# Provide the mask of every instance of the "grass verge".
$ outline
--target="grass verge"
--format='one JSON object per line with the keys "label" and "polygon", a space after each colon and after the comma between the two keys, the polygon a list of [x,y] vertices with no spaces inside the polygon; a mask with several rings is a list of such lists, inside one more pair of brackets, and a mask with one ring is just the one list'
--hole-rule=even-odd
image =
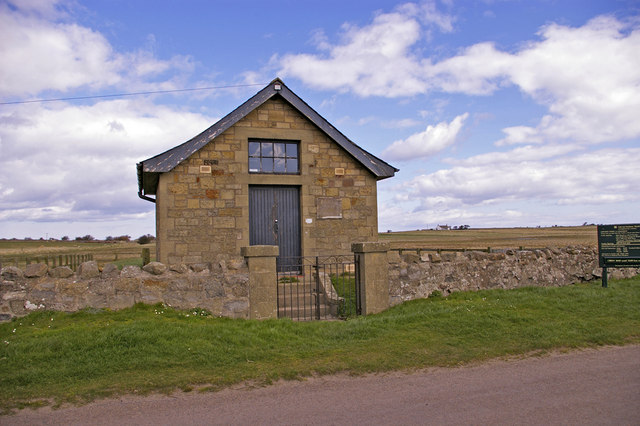
{"label": "grass verge", "polygon": [[446,298],[437,297],[405,303],[380,314],[338,322],[295,323],[288,320],[251,321],[214,318],[203,311],[180,312],[165,307],[140,305],[120,311],[87,310],[78,313],[40,312],[0,325],[0,407],[5,413],[12,409],[45,404],[83,403],[94,399],[128,393],[170,392],[177,389],[188,391],[196,385],[213,391],[245,380],[265,385],[279,379],[295,379],[315,374],[328,374],[345,371],[354,374],[436,366],[451,366],[498,357],[565,348],[640,343],[640,277],[626,280],[612,280],[608,289],[601,288],[599,283],[582,284],[560,288],[529,288],[455,293]]}

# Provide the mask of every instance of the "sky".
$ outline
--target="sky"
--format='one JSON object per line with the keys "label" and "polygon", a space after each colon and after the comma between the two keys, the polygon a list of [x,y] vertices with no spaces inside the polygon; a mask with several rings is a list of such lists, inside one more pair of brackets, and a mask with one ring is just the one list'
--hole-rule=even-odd
{"label": "sky", "polygon": [[271,1],[207,0],[0,0],[0,238],[48,238],[155,234],[155,205],[137,197],[136,163],[187,141],[239,106],[276,77],[355,143],[401,170],[394,177],[378,182],[379,231],[435,228],[436,224],[467,225],[475,228],[630,223],[640,222],[640,2],[627,0],[589,1],[432,0],[412,2],[377,0],[275,0]]}

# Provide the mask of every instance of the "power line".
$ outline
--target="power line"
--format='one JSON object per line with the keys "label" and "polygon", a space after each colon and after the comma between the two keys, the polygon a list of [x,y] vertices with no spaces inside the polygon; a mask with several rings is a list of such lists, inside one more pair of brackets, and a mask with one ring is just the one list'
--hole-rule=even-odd
{"label": "power line", "polygon": [[224,86],[217,86],[181,89],[135,92],[114,94],[100,95],[84,96],[60,98],[53,98],[28,100],[4,102],[0,102],[0,105],[13,105],[17,104],[40,103],[47,102],[66,101],[81,100],[120,97],[133,96],[157,94],[162,94],[199,91],[234,88],[257,86],[263,86],[266,84],[260,83],[255,83],[253,84],[230,85]]}

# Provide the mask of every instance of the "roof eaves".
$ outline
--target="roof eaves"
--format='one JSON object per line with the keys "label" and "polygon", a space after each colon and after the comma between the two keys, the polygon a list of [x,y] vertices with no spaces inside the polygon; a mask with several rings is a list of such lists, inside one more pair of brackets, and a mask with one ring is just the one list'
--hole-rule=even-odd
{"label": "roof eaves", "polygon": [[399,170],[358,146],[343,134],[299,97],[283,84],[281,91],[281,96],[295,107],[301,113],[335,141],[365,167],[371,171],[378,179],[382,179],[391,177]]}
{"label": "roof eaves", "polygon": [[162,153],[141,162],[143,173],[161,173],[170,171],[183,161],[188,158],[222,133],[231,127],[255,109],[271,98],[277,95],[281,96],[302,114],[312,122],[365,167],[379,180],[391,177],[399,170],[355,144],[332,125],[286,86],[280,79],[276,78],[270,84],[226,116],[198,135],[186,142]]}
{"label": "roof eaves", "polygon": [[274,88],[275,79],[271,84],[263,89],[240,106],[198,135],[184,143],[148,159],[142,161],[144,172],[156,172],[160,173],[170,171],[183,161],[188,158],[212,140],[231,127],[247,115],[256,108],[278,93]]}

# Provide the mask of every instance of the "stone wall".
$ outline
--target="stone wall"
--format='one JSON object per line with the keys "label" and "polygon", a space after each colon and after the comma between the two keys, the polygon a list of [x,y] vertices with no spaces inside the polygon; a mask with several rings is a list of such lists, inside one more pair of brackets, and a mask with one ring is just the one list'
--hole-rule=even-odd
{"label": "stone wall", "polygon": [[[460,252],[422,253],[404,251],[402,255],[397,251],[389,251],[390,304],[395,305],[408,300],[428,297],[433,291],[439,291],[445,296],[455,291],[490,289],[496,288],[509,289],[527,286],[562,286],[584,281],[599,279],[602,275],[602,270],[598,266],[598,256],[596,247],[569,247],[560,249],[556,248],[549,248],[537,250],[509,250],[489,253],[477,251]],[[609,269],[609,276],[616,278],[630,277],[638,274],[640,270],[633,268],[619,269]]]}
{"label": "stone wall", "polygon": [[[46,264],[31,264],[24,270],[11,266],[0,270],[0,320],[5,320],[37,310],[75,311],[87,307],[97,308],[122,309],[139,302],[150,304],[161,303],[180,309],[205,308],[215,315],[236,318],[274,318],[277,311],[275,261],[277,246],[253,246],[242,249],[250,264],[243,260],[221,261],[215,264],[196,264],[189,267],[183,264],[168,267],[158,262],[153,262],[143,268],[128,266],[121,271],[113,264],[107,264],[101,271],[94,261],[82,263],[76,273],[67,267],[48,268]],[[380,244],[354,244],[355,254],[374,256],[367,260],[361,259],[360,267],[368,270],[362,271],[365,288],[363,296],[368,307],[365,313],[373,313],[409,300],[427,297],[437,290],[445,296],[455,291],[501,288],[506,289],[528,286],[561,286],[601,278],[602,270],[598,267],[597,250],[592,247],[551,248],[536,250],[509,250],[489,253],[476,251],[462,252],[427,253],[388,251]],[[630,277],[640,273],[640,269],[632,268],[608,269],[612,278]],[[388,280],[386,271],[370,272],[386,263],[385,258],[388,262]],[[274,283],[273,289],[269,287],[269,281]]]}
{"label": "stone wall", "polygon": [[114,264],[108,264],[100,271],[95,261],[82,263],[76,273],[66,266],[49,268],[44,264],[30,264],[23,270],[12,266],[3,268],[0,272],[0,321],[16,316],[22,316],[34,310],[76,311],[88,307],[97,308],[122,309],[140,302],[148,304],[162,303],[180,309],[203,308],[215,315],[236,318],[249,318],[248,284],[249,274],[246,264],[242,261],[217,264],[212,270],[205,264],[188,266],[182,265],[168,267],[161,263],[152,262],[142,269],[136,266],[126,266],[120,271]]}

